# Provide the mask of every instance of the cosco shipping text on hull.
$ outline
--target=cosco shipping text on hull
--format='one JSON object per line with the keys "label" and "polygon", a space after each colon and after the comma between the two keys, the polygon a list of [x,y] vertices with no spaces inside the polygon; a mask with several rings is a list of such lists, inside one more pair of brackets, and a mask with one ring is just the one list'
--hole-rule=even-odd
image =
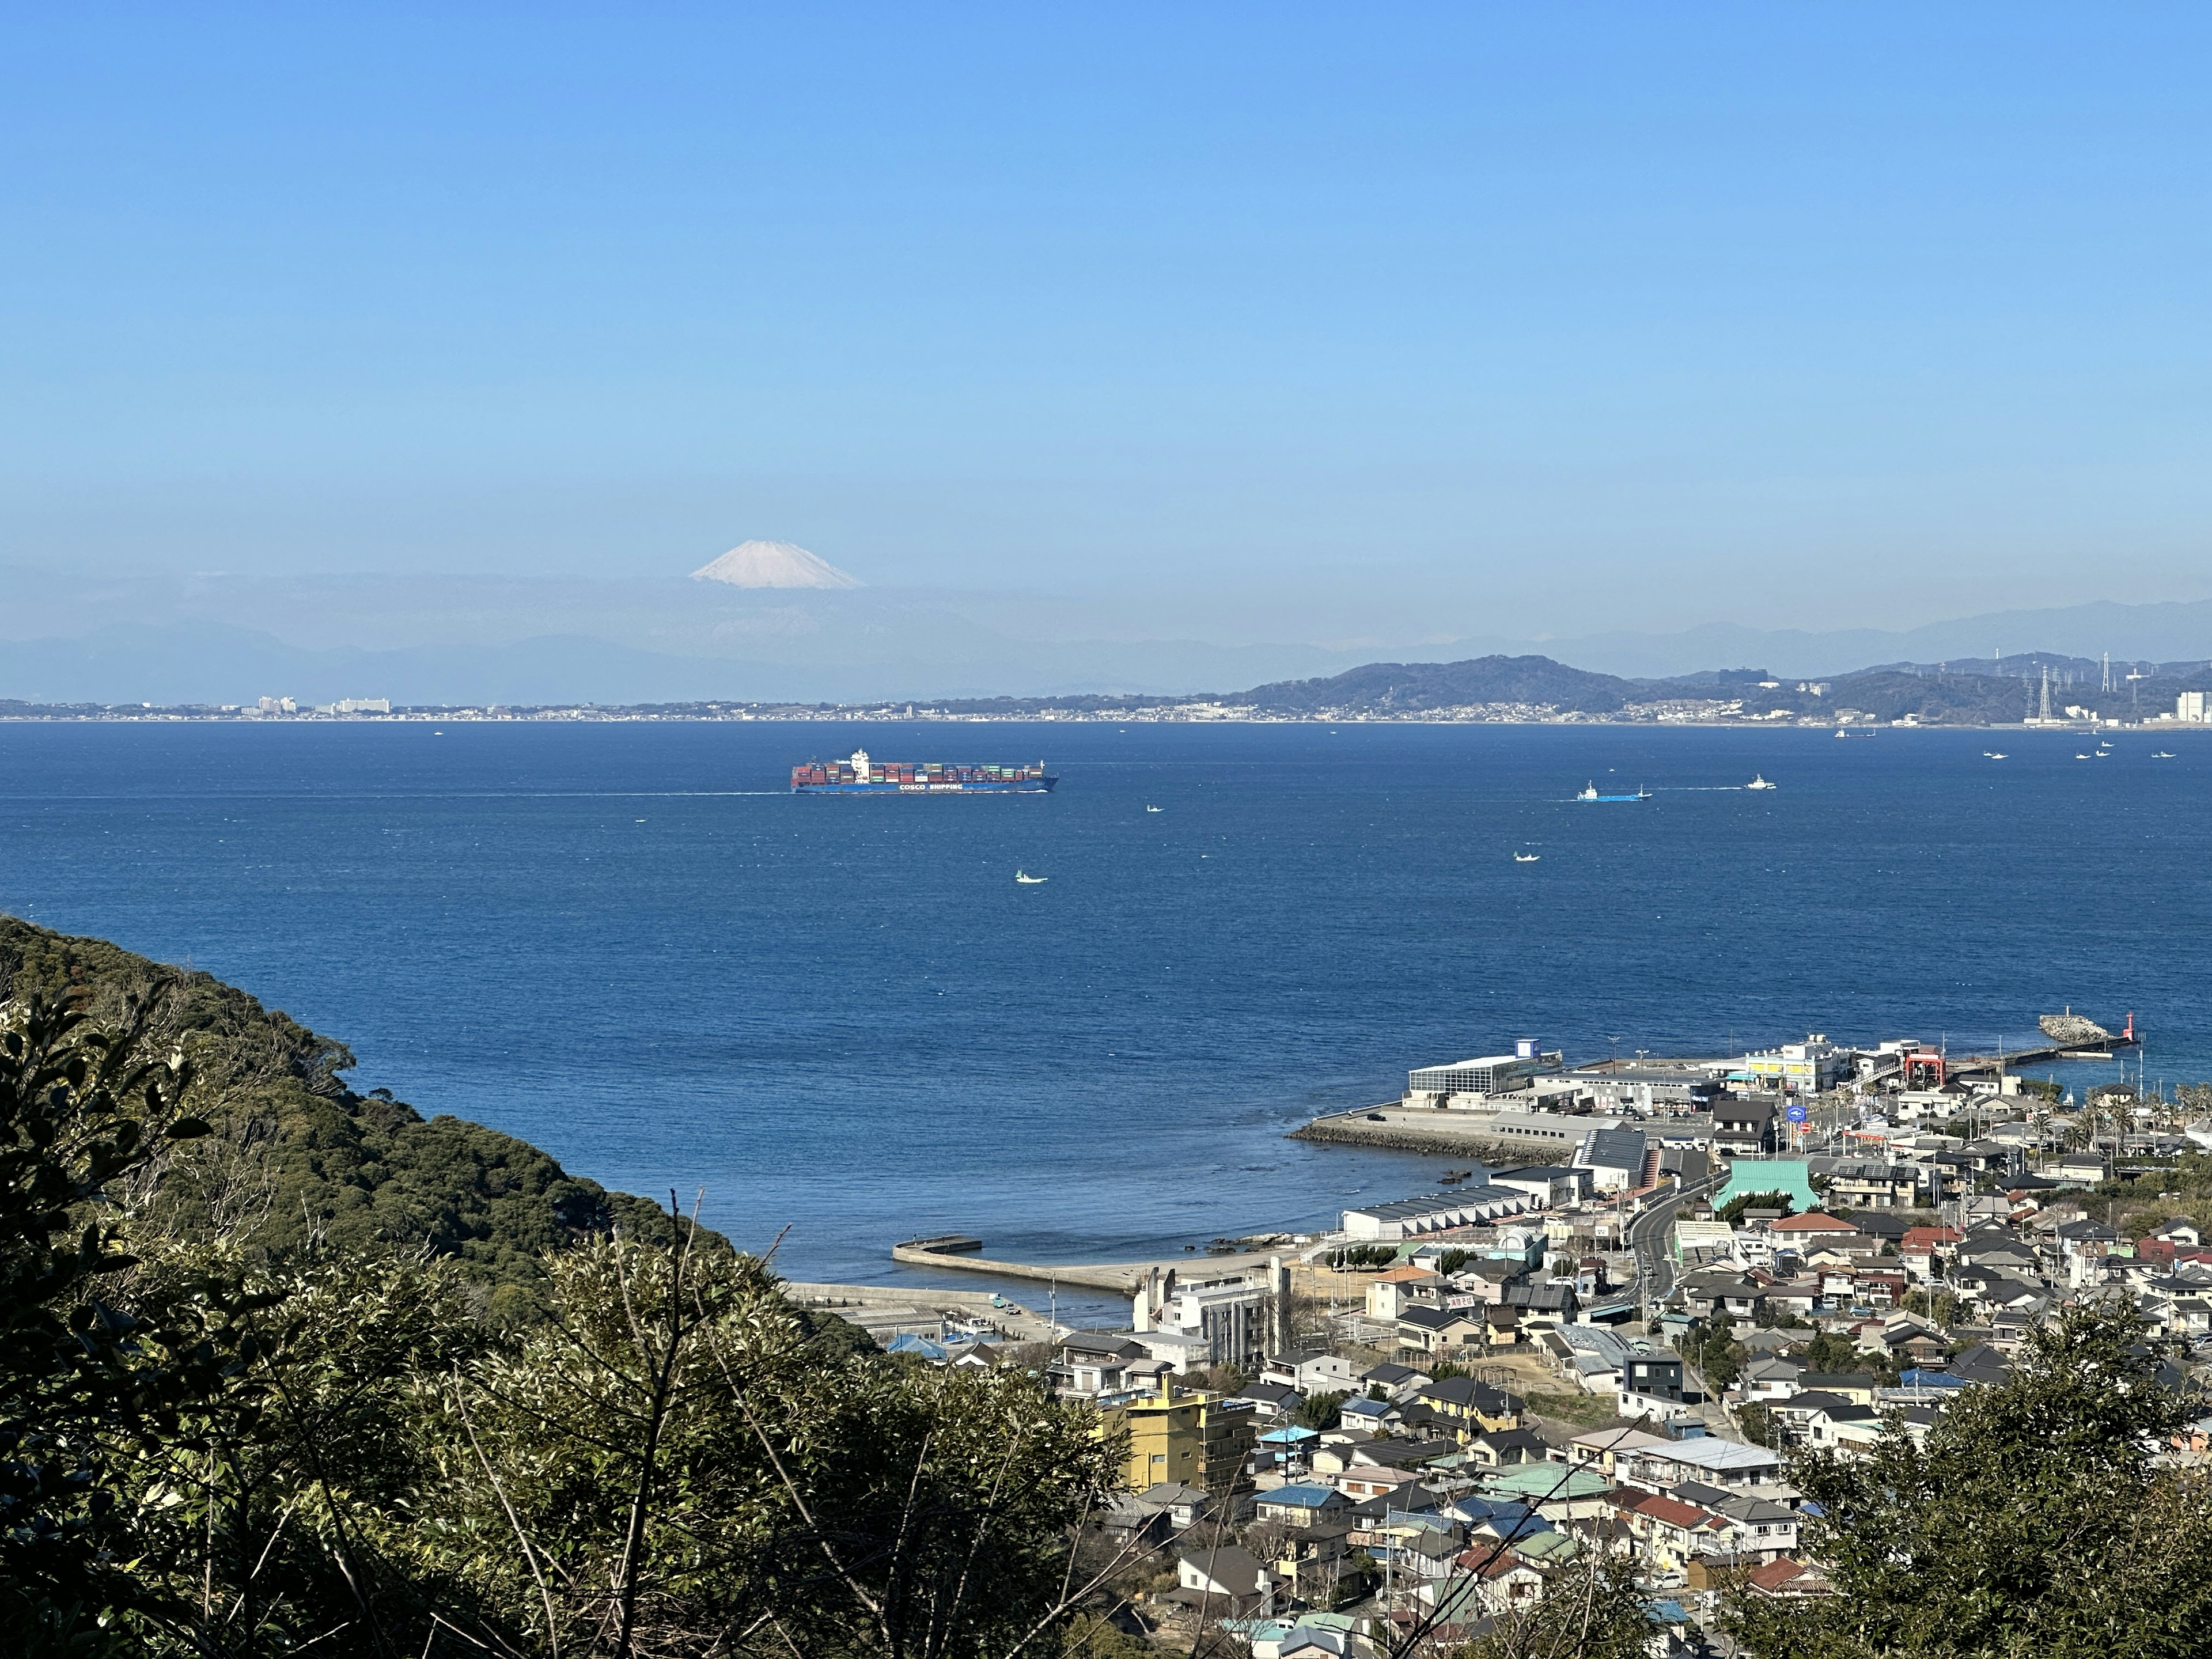
{"label": "cosco shipping text on hull", "polygon": [[1029,765],[874,763],[863,749],[845,761],[812,762],[793,768],[790,787],[794,793],[886,794],[974,793],[1042,793],[1050,790],[1058,780],[1045,774],[1042,761]]}

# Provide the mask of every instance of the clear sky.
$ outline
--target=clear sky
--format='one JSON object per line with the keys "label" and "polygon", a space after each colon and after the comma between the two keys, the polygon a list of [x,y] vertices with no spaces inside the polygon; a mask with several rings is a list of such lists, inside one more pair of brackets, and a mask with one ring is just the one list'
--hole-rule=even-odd
{"label": "clear sky", "polygon": [[136,569],[678,574],[747,536],[798,540],[873,583],[1097,592],[1121,603],[1255,587],[1310,601],[1323,633],[1333,595],[1450,609],[1462,633],[1534,617],[1551,626],[1887,625],[2021,605],[2210,593],[2212,10],[2201,5],[696,6],[380,4],[12,8],[0,70],[0,562]]}

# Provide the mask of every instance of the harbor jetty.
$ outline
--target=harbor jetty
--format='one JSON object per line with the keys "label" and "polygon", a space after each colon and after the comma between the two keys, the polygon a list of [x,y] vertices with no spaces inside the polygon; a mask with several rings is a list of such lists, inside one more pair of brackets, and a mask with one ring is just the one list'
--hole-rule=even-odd
{"label": "harbor jetty", "polygon": [[902,1265],[964,1271],[1006,1279],[1093,1288],[1123,1293],[1131,1292],[1157,1268],[1187,1273],[1197,1267],[1211,1275],[1264,1271],[1274,1253],[1220,1255],[1188,1253],[1157,1260],[1107,1264],[1036,1264],[993,1259],[969,1252],[981,1248],[980,1242],[960,1235],[951,1239],[915,1239],[892,1246],[892,1260]]}
{"label": "harbor jetty", "polygon": [[1481,1123],[1467,1114],[1454,1114],[1429,1108],[1407,1108],[1393,1103],[1386,1105],[1319,1116],[1290,1133],[1287,1138],[1322,1143],[1467,1157],[1477,1162],[1510,1164],[1525,1161],[1527,1148],[1516,1148],[1482,1130]]}

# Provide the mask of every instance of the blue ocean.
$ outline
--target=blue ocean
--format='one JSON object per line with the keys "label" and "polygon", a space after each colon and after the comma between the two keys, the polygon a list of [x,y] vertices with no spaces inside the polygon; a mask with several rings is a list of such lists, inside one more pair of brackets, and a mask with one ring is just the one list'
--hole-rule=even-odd
{"label": "blue ocean", "polygon": [[[266,725],[0,725],[0,908],[222,975],[355,1049],[354,1085],[512,1131],[611,1187],[702,1200],[707,1218],[754,1248],[787,1231],[779,1262],[794,1278],[891,1280],[889,1245],[924,1231],[972,1231],[995,1254],[1065,1261],[1117,1260],[1262,1228],[1322,1224],[1347,1201],[1423,1189],[1423,1160],[1285,1140],[1304,1118],[1396,1096],[1408,1068],[1539,1039],[1573,1058],[1739,1050],[1824,1032],[1842,1041],[1913,1036],[1970,1049],[2030,1042],[2038,1014],[2069,1006],[2112,1024],[2135,1012],[2150,1081],[2212,1078],[2212,1018],[2199,951],[2212,930],[2212,741],[2126,733],[2103,760],[2074,735],[1887,730],[1863,742],[1812,732],[1581,726],[273,723]],[[789,765],[861,745],[881,758],[1046,761],[1062,781],[1048,797],[793,798]],[[1588,784],[1648,799],[1593,806],[1573,799]]]}

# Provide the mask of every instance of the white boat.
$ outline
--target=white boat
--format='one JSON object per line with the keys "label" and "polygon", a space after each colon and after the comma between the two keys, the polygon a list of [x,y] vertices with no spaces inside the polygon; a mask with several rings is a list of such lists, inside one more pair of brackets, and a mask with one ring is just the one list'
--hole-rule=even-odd
{"label": "white boat", "polygon": [[2085,761],[2092,758],[2088,753],[2077,751],[2075,758],[2078,761]]}
{"label": "white boat", "polygon": [[1144,810],[1148,813],[1159,813],[1164,810],[1156,805],[1147,805]]}
{"label": "white boat", "polygon": [[1517,863],[1527,863],[1539,861],[1541,855],[1534,854],[1516,852],[1513,855],[1514,861]]}
{"label": "white boat", "polygon": [[1593,781],[1586,786],[1585,789],[1578,793],[1577,799],[1583,801],[1595,801],[1601,799]]}
{"label": "white boat", "polygon": [[1018,869],[1015,878],[1018,884],[1043,884],[1049,878],[1029,875],[1026,872]]}
{"label": "white boat", "polygon": [[2177,757],[2175,754],[2170,751],[2155,751],[2151,757],[2154,759],[2172,759]]}
{"label": "white boat", "polygon": [[2007,754],[2002,751],[1984,751],[1985,757],[1994,760],[2002,760],[2008,757]]}
{"label": "white boat", "polygon": [[1770,790],[1777,788],[1778,785],[1764,779],[1763,775],[1755,774],[1754,779],[1744,787],[1747,790]]}

